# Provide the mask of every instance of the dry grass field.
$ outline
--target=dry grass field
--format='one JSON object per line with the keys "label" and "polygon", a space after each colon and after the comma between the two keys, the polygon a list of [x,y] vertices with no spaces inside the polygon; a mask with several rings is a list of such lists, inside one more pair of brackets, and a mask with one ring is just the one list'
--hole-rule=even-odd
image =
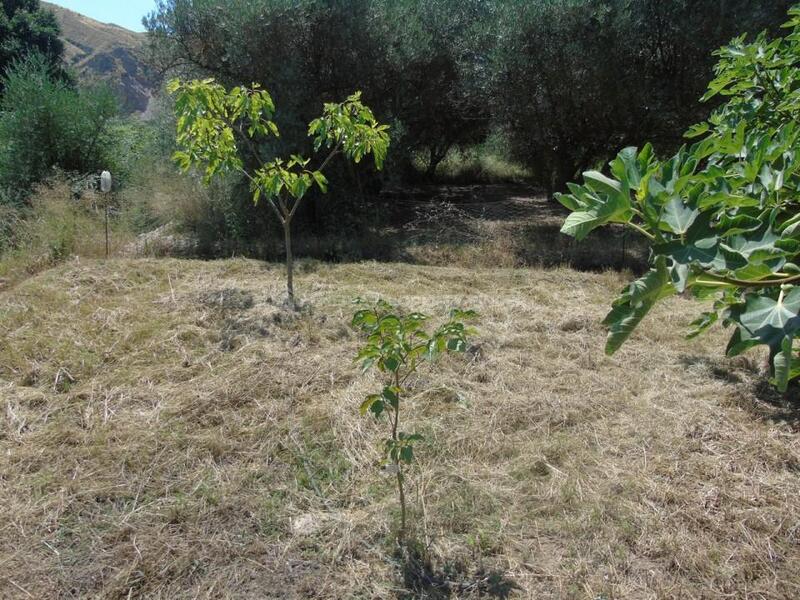
{"label": "dry grass field", "polygon": [[[279,308],[284,276],[279,266],[244,260],[211,262],[165,259],[71,260],[0,293],[0,598],[364,598],[800,598],[800,410],[764,385],[762,354],[726,361],[722,331],[691,342],[682,337],[699,307],[680,297],[661,305],[617,356],[604,357],[601,318],[627,276],[614,273],[582,273],[566,269],[470,269],[378,263],[336,265],[302,262],[296,286],[307,306],[299,316]],[[397,509],[392,481],[375,467],[385,426],[358,414],[359,403],[378,383],[360,375],[353,361],[359,338],[348,326],[354,296],[378,297],[437,315],[456,305],[480,311],[479,334],[467,356],[447,359],[412,383],[412,426],[426,436],[409,482],[419,560],[401,560],[391,544]]]}

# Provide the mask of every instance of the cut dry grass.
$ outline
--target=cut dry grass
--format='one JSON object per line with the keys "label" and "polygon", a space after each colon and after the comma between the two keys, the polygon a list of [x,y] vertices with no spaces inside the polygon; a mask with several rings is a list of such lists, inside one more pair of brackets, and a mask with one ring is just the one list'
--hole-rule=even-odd
{"label": "cut dry grass", "polygon": [[[335,266],[304,262],[296,286],[309,308],[297,316],[281,310],[282,269],[252,261],[121,260],[69,262],[0,294],[0,505],[0,598],[283,598],[504,597],[541,598],[788,598],[800,595],[800,447],[797,410],[781,405],[763,384],[759,355],[735,363],[721,358],[722,333],[687,343],[681,335],[698,308],[683,298],[666,302],[615,358],[604,357],[601,318],[625,276],[565,270],[459,269],[371,263]],[[439,315],[455,304],[481,311],[480,334],[466,359],[449,359],[415,382],[409,413],[425,438],[411,479],[416,537],[427,552],[429,564],[400,564],[390,543],[397,512],[392,482],[374,468],[384,427],[358,415],[358,404],[377,382],[359,376],[352,359],[359,340],[348,327],[352,297],[378,295],[404,306]]]}

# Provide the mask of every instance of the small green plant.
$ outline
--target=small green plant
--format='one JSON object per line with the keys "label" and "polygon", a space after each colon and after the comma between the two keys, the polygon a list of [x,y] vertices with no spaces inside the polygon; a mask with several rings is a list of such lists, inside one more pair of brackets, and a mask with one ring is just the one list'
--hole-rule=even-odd
{"label": "small green plant", "polygon": [[[364,373],[374,368],[384,377],[384,385],[381,392],[367,396],[360,407],[361,415],[371,414],[376,418],[387,417],[391,435],[384,442],[384,466],[395,474],[401,513],[401,523],[397,540],[402,544],[405,538],[407,511],[404,484],[404,466],[413,463],[414,445],[422,439],[421,434],[401,432],[401,406],[408,392],[406,384],[424,363],[432,363],[439,355],[451,352],[462,353],[467,350],[467,337],[475,332],[464,323],[477,317],[475,311],[452,309],[447,321],[431,332],[427,326],[429,317],[419,312],[403,313],[387,302],[380,300],[373,305],[357,310],[351,324],[367,336],[367,341],[356,357]],[[357,303],[362,305],[367,304],[360,298]]]}
{"label": "small green plant", "polygon": [[275,109],[271,95],[255,83],[250,87],[235,87],[229,91],[212,79],[187,82],[173,80],[167,89],[175,96],[175,108],[177,115],[177,142],[183,148],[173,156],[184,172],[196,166],[204,168],[204,181],[207,185],[218,173],[237,172],[249,179],[254,204],[264,197],[283,227],[286,257],[288,302],[294,307],[293,266],[291,223],[306,193],[315,186],[325,194],[329,183],[322,172],[340,152],[355,163],[372,153],[377,170],[382,168],[389,146],[388,126],[379,124],[368,107],[361,103],[361,92],[356,92],[341,103],[324,104],[323,115],[309,124],[308,133],[313,139],[314,152],[319,152],[324,146],[329,152],[316,168],[309,168],[311,159],[295,154],[288,159],[276,158],[263,160],[260,145],[271,137],[280,137],[278,127],[272,119]]}

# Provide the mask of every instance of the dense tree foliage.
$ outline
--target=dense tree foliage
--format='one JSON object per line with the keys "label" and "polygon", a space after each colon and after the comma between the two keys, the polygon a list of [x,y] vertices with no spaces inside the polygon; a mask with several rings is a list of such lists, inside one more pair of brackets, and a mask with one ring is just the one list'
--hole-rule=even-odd
{"label": "dense tree foliage", "polygon": [[800,127],[800,7],[791,10],[788,36],[771,41],[764,33],[748,44],[743,35],[717,52],[716,78],[712,81],[704,98],[725,100],[707,120],[689,129],[687,137],[700,140],[666,160],[657,160],[652,146],[624,149],[611,164],[611,177],[596,171],[584,172],[584,186],[570,185],[571,193],[558,197],[571,212],[562,231],[581,239],[595,228],[611,223],[620,223],[639,231],[652,245],[652,269],[623,292],[606,320],[610,330],[607,351],[615,352],[659,299],[685,292],[714,301],[713,309],[695,322],[697,334],[719,321],[734,328],[727,350],[731,357],[760,344],[768,346],[776,385],[784,391],[789,381],[800,375],[795,339],[800,329]]}
{"label": "dense tree foliage", "polygon": [[111,144],[107,134],[110,120],[117,112],[117,100],[107,87],[95,87],[76,89],[66,83],[54,72],[47,59],[37,54],[32,54],[18,62],[9,70],[3,81],[5,89],[0,108],[0,198],[6,202],[18,202],[24,200],[32,185],[40,181],[54,168],[82,173],[94,172],[106,167],[112,159],[108,156]]}
{"label": "dense tree foliage", "polygon": [[776,28],[785,18],[791,0],[756,2],[745,0],[566,0],[539,2],[509,0],[502,3],[498,50],[492,55],[494,80],[491,102],[496,119],[506,127],[516,156],[536,171],[539,182],[552,190],[559,189],[580,170],[610,157],[618,146],[652,140],[658,149],[672,152],[680,143],[680,132],[701,117],[696,101],[703,92],[714,62],[710,52],[744,31],[755,34],[766,28]]}
{"label": "dense tree foliage", "polygon": [[[64,51],[64,45],[60,38],[60,28],[54,14],[42,8],[38,0],[3,0],[0,4],[0,76],[15,61],[23,58],[33,51],[45,57],[51,67],[60,69]],[[2,83],[0,83],[0,91],[2,91]]]}
{"label": "dense tree foliage", "polygon": [[[713,64],[710,51],[744,31],[774,30],[781,22],[792,1],[752,2],[745,0],[556,0],[544,3],[513,0],[225,0],[162,0],[147,21],[153,55],[162,68],[212,75],[230,85],[256,81],[268,86],[284,110],[281,129],[300,131],[322,103],[359,88],[380,119],[392,123],[395,136],[389,171],[396,176],[407,176],[412,153],[423,152],[430,176],[452,146],[482,141],[491,130],[503,130],[516,157],[530,168],[539,184],[558,190],[581,169],[609,157],[617,146],[652,140],[658,149],[672,151],[680,144],[678,133],[701,116],[695,105]],[[360,187],[362,174],[344,173],[352,190]],[[299,147],[272,149],[302,151]]]}
{"label": "dense tree foliage", "polygon": [[[341,0],[337,1],[225,0],[211,3],[197,0],[161,0],[157,11],[147,20],[154,60],[164,69],[174,69],[211,74],[230,85],[256,81],[268,86],[283,111],[278,121],[283,131],[299,133],[323,103],[347,94],[349,90],[360,89],[381,120],[393,124],[397,149],[405,155],[393,157],[403,167],[410,151],[425,150],[436,164],[453,144],[480,140],[485,134],[489,116],[484,102],[474,87],[475,56],[484,56],[492,41],[481,23],[493,23],[491,4],[480,0],[454,3],[448,0],[437,0],[423,3],[409,0]],[[300,151],[304,148],[290,147],[282,150]],[[288,139],[297,140],[302,136],[288,135]]]}

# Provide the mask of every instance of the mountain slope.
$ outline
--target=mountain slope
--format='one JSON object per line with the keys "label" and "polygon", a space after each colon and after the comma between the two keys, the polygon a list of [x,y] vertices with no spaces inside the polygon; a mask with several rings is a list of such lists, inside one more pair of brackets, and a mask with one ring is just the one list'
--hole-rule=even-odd
{"label": "mountain slope", "polygon": [[106,80],[119,92],[124,113],[146,112],[153,91],[154,85],[141,58],[141,53],[145,38],[144,34],[137,33],[113,24],[104,24],[62,7],[42,1],[43,6],[55,13],[61,26],[66,49],[65,58],[68,64],[75,69],[80,77],[87,80]]}

